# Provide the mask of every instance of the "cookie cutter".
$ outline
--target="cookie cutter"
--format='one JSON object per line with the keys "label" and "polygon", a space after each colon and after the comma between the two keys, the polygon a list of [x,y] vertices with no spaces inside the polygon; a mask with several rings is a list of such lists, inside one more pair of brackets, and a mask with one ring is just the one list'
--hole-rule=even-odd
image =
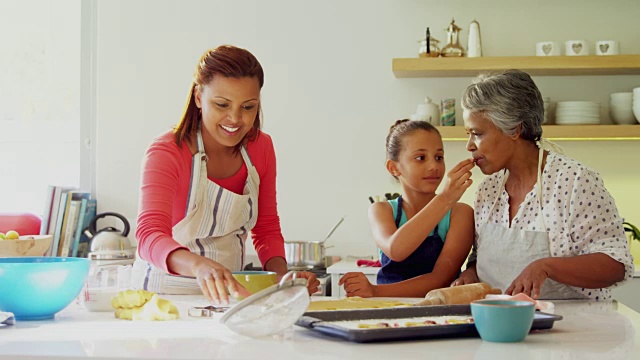
{"label": "cookie cutter", "polygon": [[216,313],[222,313],[229,309],[229,306],[223,307],[218,307],[210,305],[203,307],[193,307],[189,308],[188,312],[188,316],[193,317],[206,317],[210,318]]}

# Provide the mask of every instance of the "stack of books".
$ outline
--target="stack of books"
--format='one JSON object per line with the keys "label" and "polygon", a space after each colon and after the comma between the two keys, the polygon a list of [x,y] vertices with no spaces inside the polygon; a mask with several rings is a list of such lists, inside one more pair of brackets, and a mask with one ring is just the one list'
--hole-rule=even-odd
{"label": "stack of books", "polygon": [[42,220],[40,234],[46,234],[53,235],[53,241],[49,256],[58,257],[87,257],[89,250],[89,238],[84,234],[84,230],[88,227],[91,221],[96,215],[96,199],[92,199],[91,194],[71,187],[67,187],[51,185],[48,188]]}

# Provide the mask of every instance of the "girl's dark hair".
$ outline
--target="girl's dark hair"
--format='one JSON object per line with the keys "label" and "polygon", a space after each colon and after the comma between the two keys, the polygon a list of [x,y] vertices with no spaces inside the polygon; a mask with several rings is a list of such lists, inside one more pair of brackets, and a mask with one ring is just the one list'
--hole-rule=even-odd
{"label": "girl's dark hair", "polygon": [[[264,75],[262,67],[254,55],[244,49],[228,45],[223,45],[216,48],[208,50],[202,55],[195,70],[193,82],[190,88],[186,104],[179,122],[174,129],[176,143],[181,146],[182,141],[193,140],[197,132],[202,116],[200,109],[196,105],[195,96],[196,86],[203,86],[209,84],[217,76],[237,78],[257,78],[261,89],[264,83]],[[251,131],[246,134],[244,138],[236,147],[237,152],[247,141],[252,141],[258,136],[261,125],[260,115],[261,111],[259,106]]]}
{"label": "girl's dark hair", "polygon": [[394,161],[398,161],[398,157],[402,149],[402,142],[405,136],[417,130],[424,130],[430,132],[434,132],[440,135],[439,131],[434,126],[427,122],[423,121],[414,121],[407,119],[403,119],[401,120],[397,120],[391,127],[386,139],[386,152],[387,158]]}

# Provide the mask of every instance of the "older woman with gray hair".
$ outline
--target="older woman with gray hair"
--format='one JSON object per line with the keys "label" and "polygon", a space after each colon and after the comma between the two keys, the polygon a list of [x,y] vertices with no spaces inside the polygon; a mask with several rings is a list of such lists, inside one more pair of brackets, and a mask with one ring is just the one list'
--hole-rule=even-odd
{"label": "older woman with gray hair", "polygon": [[464,92],[462,100],[465,126],[469,135],[467,146],[480,170],[487,176],[478,188],[474,205],[476,230],[474,250],[469,259],[467,268],[452,285],[459,285],[483,281],[501,289],[507,294],[523,293],[539,299],[582,299],[605,300],[611,298],[610,288],[621,281],[631,278],[634,270],[622,223],[613,199],[605,187],[599,174],[585,165],[558,152],[558,147],[542,138],[543,102],[539,90],[529,75],[519,70],[510,70],[496,75],[480,75]]}

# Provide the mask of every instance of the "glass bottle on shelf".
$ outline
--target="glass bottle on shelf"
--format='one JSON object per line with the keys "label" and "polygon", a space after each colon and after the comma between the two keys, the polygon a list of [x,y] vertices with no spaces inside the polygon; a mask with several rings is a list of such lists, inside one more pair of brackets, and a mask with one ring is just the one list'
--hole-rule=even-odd
{"label": "glass bottle on shelf", "polygon": [[455,20],[453,18],[452,21],[447,29],[448,36],[447,41],[447,45],[441,49],[441,56],[446,57],[460,57],[464,56],[464,51],[463,47],[459,43],[459,34],[462,29],[455,24]]}
{"label": "glass bottle on shelf", "polygon": [[440,54],[440,50],[438,44],[440,41],[430,35],[430,31],[428,27],[427,27],[425,40],[419,40],[420,45],[419,50],[419,57],[438,57]]}

